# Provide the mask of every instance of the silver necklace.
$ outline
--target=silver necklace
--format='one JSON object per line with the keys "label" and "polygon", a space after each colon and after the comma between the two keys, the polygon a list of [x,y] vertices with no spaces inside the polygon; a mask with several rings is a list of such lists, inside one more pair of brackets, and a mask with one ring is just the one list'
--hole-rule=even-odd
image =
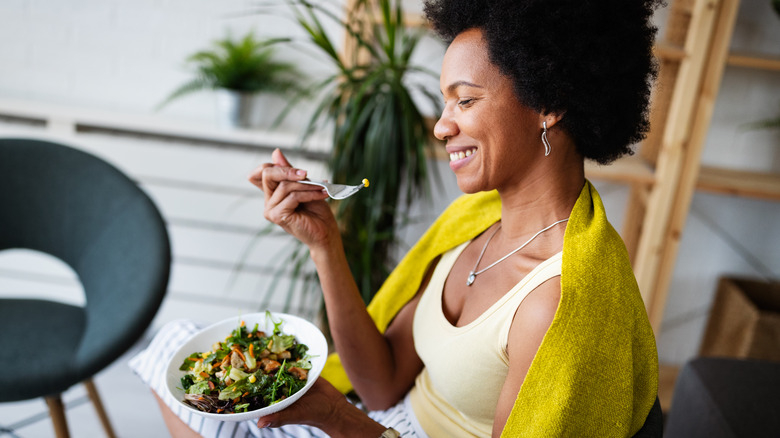
{"label": "silver necklace", "polygon": [[539,231],[519,247],[513,250],[487,267],[475,272],[486,250],[489,243],[501,228],[501,223],[487,240],[476,262],[467,279],[467,286],[471,286],[476,279],[476,276],[490,269],[517,252],[521,250],[542,233],[561,223],[568,221],[569,217],[555,222]]}

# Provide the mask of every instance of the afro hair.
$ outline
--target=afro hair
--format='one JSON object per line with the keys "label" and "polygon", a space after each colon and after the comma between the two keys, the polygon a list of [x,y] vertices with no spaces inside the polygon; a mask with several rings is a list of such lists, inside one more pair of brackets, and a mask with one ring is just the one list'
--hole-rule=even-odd
{"label": "afro hair", "polygon": [[657,29],[652,25],[651,17],[660,0],[601,0],[595,1],[565,0],[425,0],[424,11],[434,30],[448,43],[463,31],[473,28],[480,29],[487,43],[490,60],[506,75],[512,79],[517,97],[523,104],[543,114],[564,114],[558,125],[573,138],[581,155],[602,164],[606,164],[625,154],[632,154],[632,145],[642,140],[649,129],[649,104],[651,87],[656,74],[656,65],[651,51]]}

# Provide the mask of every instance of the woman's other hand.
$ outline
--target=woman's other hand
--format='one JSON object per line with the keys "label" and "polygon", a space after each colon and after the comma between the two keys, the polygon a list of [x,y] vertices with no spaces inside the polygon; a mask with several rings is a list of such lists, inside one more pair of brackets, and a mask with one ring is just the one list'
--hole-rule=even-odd
{"label": "woman's other hand", "polygon": [[328,196],[322,189],[316,186],[301,184],[296,182],[306,179],[307,174],[305,170],[298,169],[293,167],[278,148],[272,154],[272,163],[265,163],[253,171],[249,178],[250,182],[264,191],[265,197],[264,215],[266,219],[280,226],[287,232],[297,238],[310,248],[326,246],[339,237],[338,227],[329,205],[324,201]]}
{"label": "woman's other hand", "polygon": [[270,427],[274,428],[290,424],[301,424],[313,426],[321,429],[331,437],[379,437],[386,428],[370,418],[358,408],[347,401],[346,397],[342,394],[326,380],[319,378],[306,393],[297,401],[288,407],[275,413],[259,418],[257,423],[260,428]]}

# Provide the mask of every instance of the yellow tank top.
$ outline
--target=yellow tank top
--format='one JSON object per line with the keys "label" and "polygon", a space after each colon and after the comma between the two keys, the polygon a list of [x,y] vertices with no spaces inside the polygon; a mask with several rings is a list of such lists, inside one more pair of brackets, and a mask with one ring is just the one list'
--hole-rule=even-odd
{"label": "yellow tank top", "polygon": [[466,242],[444,254],[436,267],[429,283],[420,300],[414,317],[413,332],[416,350],[425,365],[410,393],[410,400],[414,413],[423,429],[432,437],[487,437],[491,436],[497,401],[508,372],[507,340],[510,327],[517,308],[528,293],[545,281],[561,274],[561,256],[560,252],[538,265],[507,293],[474,321],[462,327],[455,327],[446,318],[442,310],[442,294],[445,281],[456,259],[468,244]]}

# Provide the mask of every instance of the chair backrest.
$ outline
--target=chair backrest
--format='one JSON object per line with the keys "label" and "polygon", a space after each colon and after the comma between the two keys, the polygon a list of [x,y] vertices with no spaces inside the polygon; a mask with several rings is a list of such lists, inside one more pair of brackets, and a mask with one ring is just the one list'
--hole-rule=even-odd
{"label": "chair backrest", "polygon": [[148,326],[162,301],[168,283],[170,264],[170,246],[165,224],[155,205],[137,185],[119,170],[91,154],[53,142],[25,139],[0,139],[0,250],[8,248],[26,248],[41,251],[60,258],[77,272],[86,296],[86,329],[75,359],[99,370],[112,361],[133,344]]}
{"label": "chair backrest", "polygon": [[632,437],[635,438],[659,438],[663,436],[664,422],[664,418],[660,402],[657,396],[654,404],[649,413],[642,428]]}

